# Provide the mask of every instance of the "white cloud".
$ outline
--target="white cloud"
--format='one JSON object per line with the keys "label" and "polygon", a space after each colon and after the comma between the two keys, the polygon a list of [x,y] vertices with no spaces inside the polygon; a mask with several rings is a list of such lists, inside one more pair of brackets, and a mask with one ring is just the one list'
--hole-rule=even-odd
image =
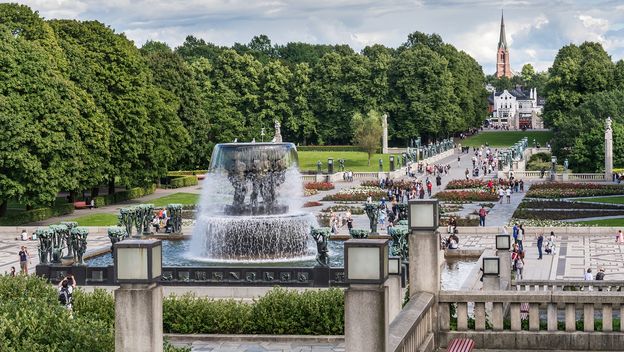
{"label": "white cloud", "polygon": [[164,41],[173,47],[181,44],[186,36],[191,34],[220,45],[231,45],[235,42],[247,43],[254,35],[267,34],[275,44],[296,41],[333,44],[347,43],[357,50],[374,43],[395,47],[405,41],[408,34],[415,31],[440,34],[444,40],[474,56],[484,68],[485,73],[493,73],[499,32],[500,9],[495,6],[504,6],[507,35],[513,69],[518,70],[524,63],[531,62],[539,69],[546,69],[562,45],[590,40],[602,42],[616,60],[624,56],[624,6],[612,0],[563,0],[551,2],[540,0],[504,0],[497,4],[487,0],[219,0],[14,0],[30,6],[47,18],[74,18],[84,20],[98,20],[127,35],[139,45],[150,39]]}

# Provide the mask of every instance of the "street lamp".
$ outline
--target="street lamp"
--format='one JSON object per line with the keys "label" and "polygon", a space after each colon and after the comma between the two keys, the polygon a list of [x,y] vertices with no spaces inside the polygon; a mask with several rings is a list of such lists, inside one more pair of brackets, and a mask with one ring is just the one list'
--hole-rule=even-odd
{"label": "street lamp", "polygon": [[411,230],[434,231],[438,228],[439,224],[438,199],[430,199],[424,200],[418,199],[409,201],[409,209],[408,226]]}
{"label": "street lamp", "polygon": [[511,240],[509,235],[496,235],[496,249],[499,250],[509,250],[511,247]]}
{"label": "street lamp", "polygon": [[400,256],[390,256],[388,260],[389,266],[389,275],[401,275],[401,268],[402,264]]}
{"label": "street lamp", "polygon": [[350,284],[383,284],[388,277],[389,272],[388,240],[358,239],[352,239],[344,242],[346,282]]}
{"label": "street lamp", "polygon": [[125,240],[115,243],[114,247],[115,281],[120,284],[148,284],[160,281],[162,266],[162,244],[160,240]]}
{"label": "street lamp", "polygon": [[484,256],[482,265],[483,275],[488,276],[498,276],[500,273],[500,258],[498,257],[485,257]]}

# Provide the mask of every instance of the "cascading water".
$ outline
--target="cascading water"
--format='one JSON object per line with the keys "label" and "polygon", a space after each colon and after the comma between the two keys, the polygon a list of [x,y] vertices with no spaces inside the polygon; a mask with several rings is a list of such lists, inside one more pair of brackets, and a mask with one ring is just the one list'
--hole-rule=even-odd
{"label": "cascading water", "polygon": [[209,172],[203,183],[203,189],[192,238],[192,254],[194,259],[222,261],[274,261],[303,259],[310,256],[308,233],[316,221],[312,215],[302,211],[303,191],[300,174],[297,169],[297,156],[296,147],[291,143],[226,143],[216,145],[213,152]]}

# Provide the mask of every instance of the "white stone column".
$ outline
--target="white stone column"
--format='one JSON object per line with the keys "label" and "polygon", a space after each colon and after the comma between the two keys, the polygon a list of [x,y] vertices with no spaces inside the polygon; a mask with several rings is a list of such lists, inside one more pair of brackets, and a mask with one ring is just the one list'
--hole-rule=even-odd
{"label": "white stone column", "polygon": [[388,116],[385,112],[382,116],[382,125],[383,129],[382,140],[382,154],[388,154],[388,124],[387,120]]}
{"label": "white stone column", "polygon": [[351,284],[345,292],[345,346],[347,351],[370,352],[386,351],[388,340],[389,321],[388,312],[388,287],[380,285]]}
{"label": "white stone column", "polygon": [[506,290],[510,289],[511,279],[511,253],[507,250],[496,250],[496,254],[500,259],[500,290]]}
{"label": "white stone column", "polygon": [[427,292],[437,296],[440,289],[440,266],[438,253],[440,250],[440,239],[438,233],[431,231],[424,231],[412,230],[409,236],[409,291],[410,297],[419,292]]}
{"label": "white stone column", "polygon": [[611,119],[609,116],[606,121],[605,136],[605,181],[612,181],[613,167],[613,140],[611,124]]}
{"label": "white stone column", "polygon": [[156,284],[139,284],[137,285],[123,285],[114,292],[115,298],[115,352],[122,352],[129,351],[138,352],[163,352],[163,316],[162,312],[163,300],[163,294],[162,287]]}

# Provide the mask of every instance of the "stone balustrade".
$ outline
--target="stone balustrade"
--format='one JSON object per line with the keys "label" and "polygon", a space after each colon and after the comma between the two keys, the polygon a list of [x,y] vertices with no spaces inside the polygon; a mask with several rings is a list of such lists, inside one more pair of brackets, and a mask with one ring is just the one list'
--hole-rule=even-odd
{"label": "stone balustrade", "polygon": [[512,290],[523,291],[588,291],[592,290],[599,291],[624,291],[624,281],[596,280],[592,281],[576,280],[516,280],[511,283]]}
{"label": "stone balustrade", "polygon": [[[477,346],[485,346],[490,349],[537,350],[553,349],[558,350],[620,350],[624,343],[624,324],[614,324],[614,318],[619,319],[624,313],[624,303],[621,292],[599,292],[593,291],[575,292],[553,291],[499,291],[495,292],[455,291],[446,291],[439,294],[438,318],[440,325],[439,338],[440,346],[446,346],[451,339],[459,337],[466,337],[474,339]],[[596,324],[595,316],[601,317],[601,321]],[[451,316],[451,306],[453,306],[455,314]],[[614,327],[619,325],[619,331],[614,331]],[[504,307],[508,305],[508,315]],[[582,318],[577,321],[577,314]],[[599,327],[599,333],[594,328]]]}
{"label": "stone balustrade", "polygon": [[434,351],[434,336],[436,328],[434,318],[434,305],[435,299],[434,295],[427,293],[420,293],[413,296],[408,303],[391,323],[389,328],[388,351],[401,352]]}

